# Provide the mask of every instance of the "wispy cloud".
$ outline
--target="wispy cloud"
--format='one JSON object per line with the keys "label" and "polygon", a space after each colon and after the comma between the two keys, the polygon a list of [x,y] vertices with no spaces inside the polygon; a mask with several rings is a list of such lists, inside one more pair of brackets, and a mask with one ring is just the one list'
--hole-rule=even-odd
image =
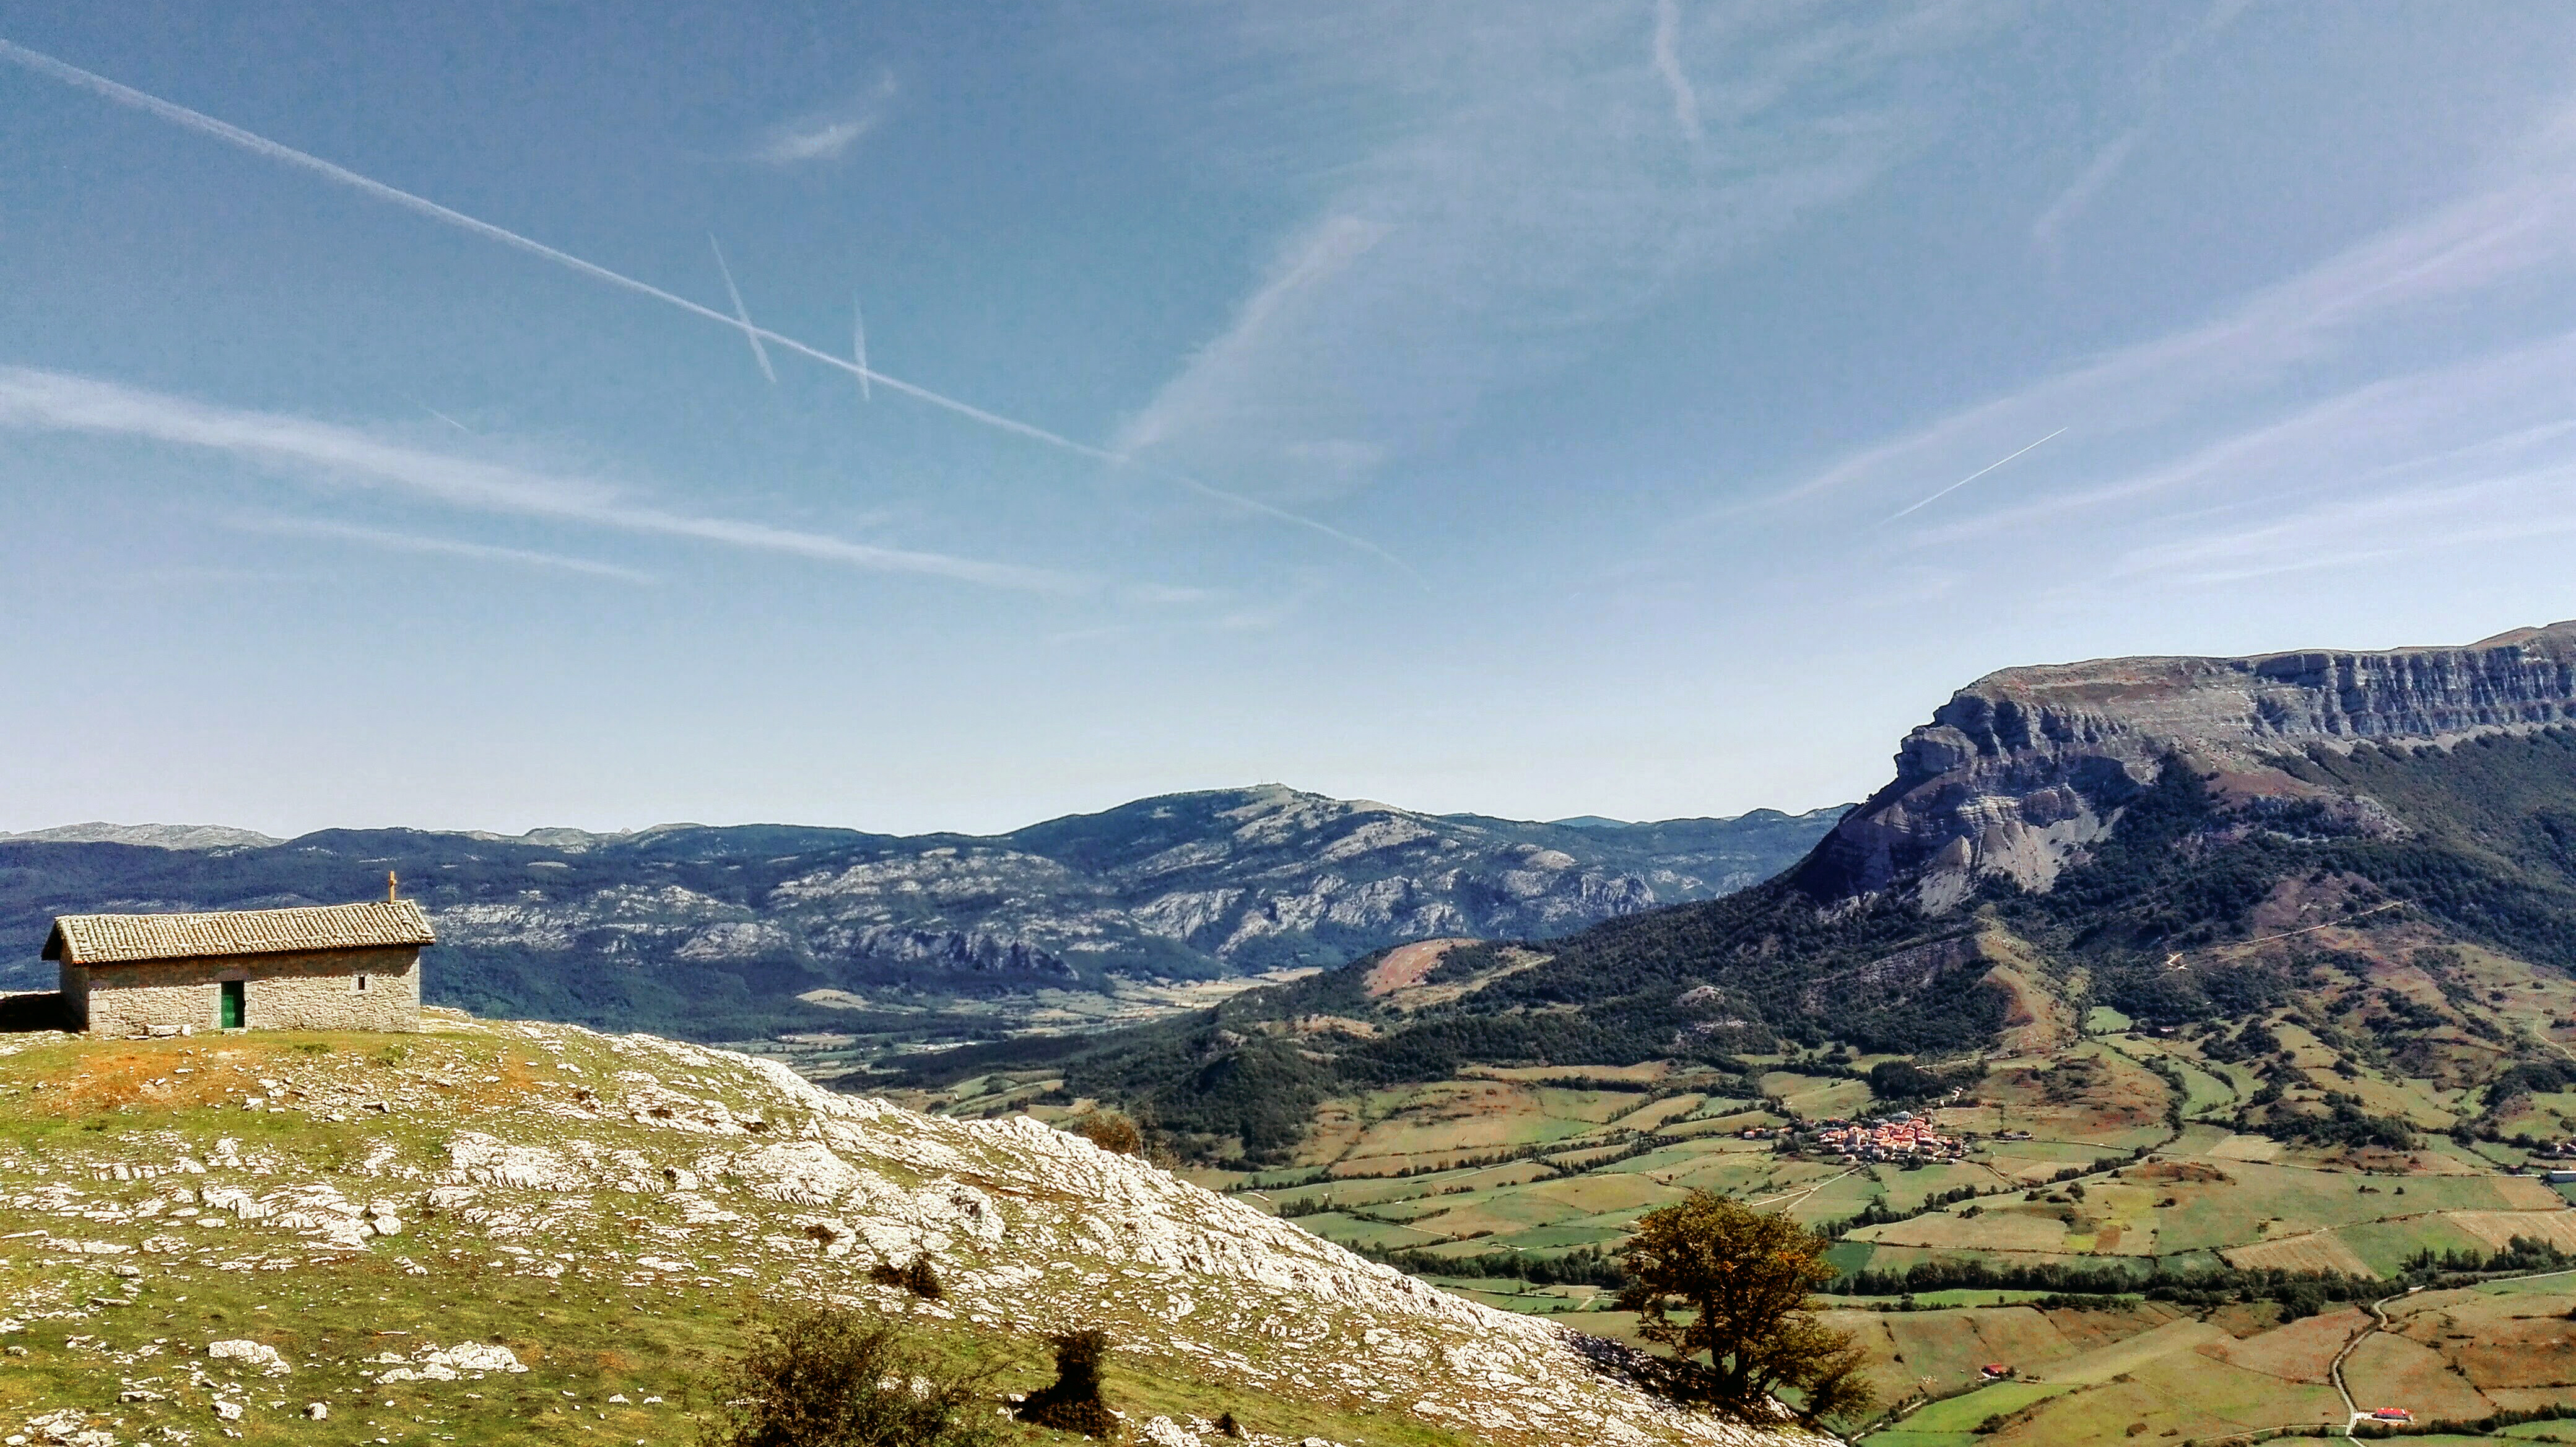
{"label": "wispy cloud", "polygon": [[2136,550],[2118,560],[2111,576],[2124,580],[2147,578],[2198,586],[2221,586],[2326,569],[2340,572],[2464,549],[2547,543],[2576,533],[2576,459],[2557,464],[2422,489],[2314,503],[2257,526],[2231,528]]}
{"label": "wispy cloud", "polygon": [[2062,234],[2119,173],[2146,134],[2147,127],[2141,123],[2122,132],[2098,150],[2082,172],[2037,217],[2031,227],[2033,243],[2053,268],[2060,263],[2063,253]]}
{"label": "wispy cloud", "polygon": [[1262,285],[1241,304],[1229,328],[1198,351],[1182,373],[1121,429],[1115,444],[1120,452],[1136,454],[1163,444],[1182,428],[1206,425],[1227,407],[1251,408],[1239,421],[1257,425],[1260,406],[1256,374],[1263,365],[1271,328],[1280,311],[1306,291],[1331,281],[1385,237],[1389,227],[1357,216],[1328,216],[1283,249]]}
{"label": "wispy cloud", "polygon": [[192,447],[310,472],[342,483],[387,488],[455,507],[691,541],[762,554],[790,556],[872,572],[932,577],[1015,591],[1068,595],[1105,590],[1100,581],[1056,571],[885,546],[761,523],[678,512],[630,500],[621,490],[602,482],[419,449],[341,425],[280,413],[235,409],[78,375],[19,367],[0,367],[0,430],[86,433]]}
{"label": "wispy cloud", "polygon": [[[2524,495],[2522,503],[2498,515],[2526,534],[2540,517],[2576,516],[2567,480],[2576,476],[2576,333],[2366,383],[2220,435],[2169,460],[2095,473],[2084,485],[2051,491],[1926,535],[1926,541],[1947,547],[2002,533],[2068,530],[2081,517],[2119,510],[2144,520],[2118,530],[2134,540],[2117,572],[2185,572],[2192,558],[2244,559],[2277,547],[2304,557],[2349,557],[2358,539],[2342,535],[2345,520],[2452,513],[2463,499],[2488,497],[2498,486]],[[2410,552],[2425,539],[2405,531],[2370,537],[2373,555]]]}
{"label": "wispy cloud", "polygon": [[748,153],[755,162],[778,167],[791,167],[838,160],[878,127],[900,88],[890,69],[858,94],[834,107],[809,113],[772,127]]}
{"label": "wispy cloud", "polygon": [[1698,99],[1685,70],[1681,55],[1681,14],[1679,0],[1656,0],[1651,50],[1652,66],[1671,94],[1675,122],[1686,136],[1695,142],[1704,138]]}
{"label": "wispy cloud", "polygon": [[1876,495],[1888,503],[1937,477],[1982,463],[2054,427],[2071,427],[2106,449],[2082,465],[2100,470],[2108,459],[2155,447],[2181,429],[2230,426],[2207,414],[2270,405],[2276,414],[2300,407],[2294,387],[2312,376],[2377,364],[2368,340],[2390,327],[2441,320],[2455,302],[2533,277],[2576,268],[2576,110],[2558,115],[2460,198],[2376,234],[2234,305],[2210,320],[2122,349],[2021,389],[1940,418],[1912,433],[1849,456],[1771,497],[1768,504],[1793,504],[1845,492]]}
{"label": "wispy cloud", "polygon": [[1303,108],[1322,95],[1355,120],[1339,130],[1302,109],[1276,129],[1299,140],[1277,164],[1310,180],[1312,208],[1279,239],[1231,315],[1137,414],[1121,440],[1159,462],[1224,477],[1273,497],[1330,496],[1446,443],[1496,392],[1532,384],[1577,363],[1614,325],[1640,315],[1677,280],[1707,272],[1863,189],[1927,138],[1926,118],[1943,105],[1933,63],[2000,11],[1977,3],[1926,3],[1851,22],[1803,8],[1548,0],[1400,7],[1322,0],[1318,4],[1227,11],[1236,44],[1281,78],[1278,91]]}
{"label": "wispy cloud", "polygon": [[253,153],[283,163],[448,226],[491,240],[577,273],[745,333],[759,352],[762,341],[974,422],[1078,456],[1121,467],[1134,465],[1141,473],[1247,513],[1273,519],[1378,558],[1419,581],[1421,575],[1385,548],[1320,520],[1212,483],[1167,465],[1139,464],[1123,453],[1095,446],[881,372],[725,313],[533,239],[360,174],[326,160],[0,38],[0,59]]}
{"label": "wispy cloud", "polygon": [[649,574],[630,568],[555,553],[395,531],[317,519],[250,516],[224,519],[225,525],[239,531],[351,543],[384,550],[535,568],[640,584],[657,581]]}

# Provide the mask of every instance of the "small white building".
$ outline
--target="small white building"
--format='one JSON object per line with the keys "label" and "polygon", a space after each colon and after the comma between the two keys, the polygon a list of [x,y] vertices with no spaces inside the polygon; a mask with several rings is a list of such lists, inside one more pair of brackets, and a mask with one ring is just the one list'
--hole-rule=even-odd
{"label": "small white building", "polygon": [[96,1035],[133,1036],[231,1028],[417,1031],[421,998],[419,951],[436,941],[426,916],[412,900],[334,906],[179,914],[82,914],[57,917],[41,957],[59,962],[62,999],[73,1028]]}

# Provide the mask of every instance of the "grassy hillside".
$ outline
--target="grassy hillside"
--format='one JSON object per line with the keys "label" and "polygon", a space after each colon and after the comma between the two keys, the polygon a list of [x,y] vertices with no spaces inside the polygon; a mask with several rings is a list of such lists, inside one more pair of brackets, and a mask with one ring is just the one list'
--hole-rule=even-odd
{"label": "grassy hillside", "polygon": [[[1185,1432],[1228,1411],[1272,1446],[1303,1440],[1433,1447],[1596,1440],[1704,1441],[1733,1429],[1747,1447],[1788,1447],[1778,1435],[1679,1417],[1525,1317],[1489,1312],[1349,1256],[1289,1224],[1031,1122],[963,1126],[814,1090],[775,1065],[647,1037],[443,1017],[423,1036],[286,1032],[126,1042],[0,1035],[0,1431],[56,1441],[473,1442],[692,1441],[710,1364],[781,1303],[826,1298],[905,1320],[936,1354],[1002,1368],[997,1390],[1029,1390],[1048,1381],[1046,1334],[1095,1326],[1111,1334],[1110,1391],[1136,1428],[1160,1414]],[[940,1284],[934,1299],[883,1278],[919,1261]]]}

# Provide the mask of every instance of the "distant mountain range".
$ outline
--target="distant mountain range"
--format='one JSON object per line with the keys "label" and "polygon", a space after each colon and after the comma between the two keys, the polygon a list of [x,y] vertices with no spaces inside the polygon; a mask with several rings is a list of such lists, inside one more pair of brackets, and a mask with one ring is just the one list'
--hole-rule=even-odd
{"label": "distant mountain range", "polygon": [[814,827],[673,825],[615,835],[556,828],[521,834],[332,829],[288,840],[214,826],[84,824],[0,838],[0,987],[40,988],[52,982],[37,954],[53,914],[97,910],[165,911],[332,902],[376,897],[391,869],[430,912],[441,937],[427,976],[430,999],[489,1013],[730,1038],[862,1022],[873,1001],[903,999],[906,1009],[1035,990],[1100,991],[1116,978],[1206,980],[1344,961],[1399,942],[1444,936],[1553,935],[1660,905],[1713,898],[1763,880],[1803,856],[1843,810],[1630,824],[1591,818],[1559,824],[1427,814],[1270,786],[1159,797],[993,836],[890,836]]}
{"label": "distant mountain range", "polygon": [[[1210,1152],[1276,1158],[1297,1140],[1317,1102],[1480,1065],[1620,1065],[1667,1057],[1713,1064],[1828,1041],[1942,1061],[1997,1047],[2042,1052],[2068,1043],[2093,1006],[2171,1027],[2307,1008],[2322,1038],[2382,1038],[2392,1059],[2456,1092],[2576,1054],[2576,1017],[2547,1022],[2485,1019],[2459,960],[2504,961],[2521,979],[2576,970],[2576,622],[2456,646],[2376,652],[2314,650],[2240,658],[2140,658],[2005,670],[1964,688],[1904,740],[1894,781],[1841,818],[1797,868],[1725,898],[1618,916],[1557,939],[1527,932],[1371,960],[1232,998],[1211,1012],[1090,1040],[981,1045],[920,1063],[922,1082],[1022,1064],[1060,1074],[1071,1091],[1124,1101]],[[2443,1002],[2397,1016],[2379,981]]]}

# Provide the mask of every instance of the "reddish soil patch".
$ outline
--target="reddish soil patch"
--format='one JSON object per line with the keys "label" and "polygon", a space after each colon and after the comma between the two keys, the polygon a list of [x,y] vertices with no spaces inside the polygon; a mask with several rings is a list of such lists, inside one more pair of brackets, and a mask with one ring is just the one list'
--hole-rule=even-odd
{"label": "reddish soil patch", "polygon": [[2240,1341],[2204,1345],[2197,1350],[2234,1365],[2288,1381],[2326,1382],[2333,1357],[2369,1324],[2360,1308],[2348,1308],[2304,1319]]}
{"label": "reddish soil patch", "polygon": [[2058,999],[2009,965],[1999,964],[1983,975],[1982,983],[2001,987],[2010,995],[2003,1029],[1998,1032],[2000,1043],[2008,1050],[2035,1053],[2049,1050],[2073,1040],[2075,1033]]}
{"label": "reddish soil patch", "polygon": [[2563,1318],[2552,1317],[2487,1323],[2474,1336],[2448,1335],[2436,1347],[2478,1388],[2565,1388],[2576,1381],[2576,1338]]}
{"label": "reddish soil patch", "polygon": [[1364,991],[1370,998],[1380,998],[1402,989],[1420,985],[1450,949],[1476,942],[1462,937],[1418,942],[1397,947],[1369,971],[1364,980]]}

